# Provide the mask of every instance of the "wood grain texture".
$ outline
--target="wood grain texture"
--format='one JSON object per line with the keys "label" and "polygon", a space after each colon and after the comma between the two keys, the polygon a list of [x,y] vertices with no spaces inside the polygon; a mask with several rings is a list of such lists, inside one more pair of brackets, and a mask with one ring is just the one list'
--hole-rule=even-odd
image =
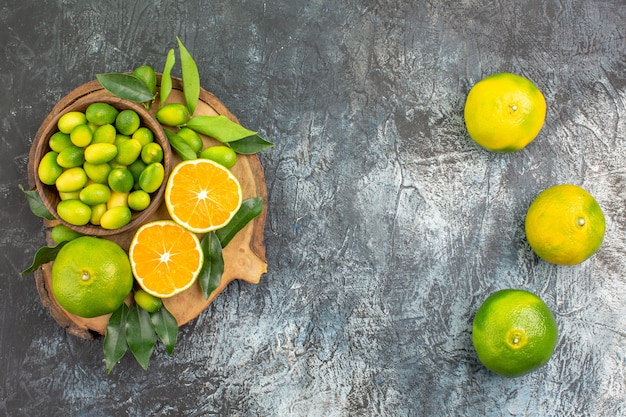
{"label": "wood grain texture", "polygon": [[[1,8],[0,78],[8,92],[1,100],[2,256],[0,327],[0,415],[47,415],[232,416],[609,416],[625,414],[626,266],[626,170],[626,86],[625,5],[619,0],[428,1],[250,0],[224,1],[59,1],[8,0]],[[268,271],[258,286],[236,281],[229,285],[204,313],[181,328],[179,344],[171,358],[159,346],[146,373],[126,356],[108,377],[104,372],[101,344],[66,335],[41,305],[32,279],[18,276],[44,238],[39,220],[30,215],[16,184],[25,184],[28,144],[46,113],[70,89],[92,79],[97,72],[124,71],[147,62],[161,68],[177,34],[198,62],[203,87],[215,93],[242,122],[277,144],[259,157],[266,176],[268,202],[265,235]],[[476,309],[491,292],[504,287],[524,288],[539,294],[554,311],[561,332],[554,357],[541,370],[519,379],[505,379],[488,372],[477,360],[471,344],[471,323]],[[464,128],[462,110],[467,92],[480,78],[498,71],[511,71],[532,79],[546,95],[549,116],[537,140],[521,152],[503,155],[486,152],[471,142]],[[523,222],[527,207],[541,190],[562,181],[582,185],[595,196],[604,211],[608,224],[604,244],[595,256],[577,267],[552,266],[536,258],[525,241]]]}

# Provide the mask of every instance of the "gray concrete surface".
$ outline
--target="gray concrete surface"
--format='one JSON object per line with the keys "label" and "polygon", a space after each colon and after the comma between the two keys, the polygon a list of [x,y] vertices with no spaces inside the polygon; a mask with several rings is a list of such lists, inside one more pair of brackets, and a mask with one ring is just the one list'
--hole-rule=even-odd
{"label": "gray concrete surface", "polygon": [[[424,1],[292,0],[143,1],[3,0],[0,4],[0,146],[0,259],[0,416],[614,416],[626,414],[626,242],[626,137],[626,4],[621,0]],[[91,343],[66,334],[40,303],[32,276],[19,277],[44,239],[41,222],[31,214],[17,185],[26,185],[28,148],[40,123],[59,98],[100,72],[125,71],[145,63],[160,67],[178,35],[199,63],[202,85],[217,95],[246,124],[277,144],[261,156],[267,179],[268,213],[265,235],[268,271],[258,286],[235,282],[198,319],[181,329],[179,344],[171,358],[159,347],[146,372],[128,354],[109,376],[104,373],[101,339]],[[508,286],[537,292],[554,311],[561,332],[555,354],[545,368],[518,379],[505,379],[486,370],[477,360],[471,342],[471,323],[476,309],[491,292]],[[517,154],[494,154],[477,147],[465,133],[462,111],[468,89],[484,76],[503,70],[531,78],[547,96],[547,121],[537,140]],[[538,259],[526,243],[522,224],[527,206],[540,191],[559,182],[582,185],[598,199],[607,219],[606,239],[598,254],[578,267],[554,266]]]}

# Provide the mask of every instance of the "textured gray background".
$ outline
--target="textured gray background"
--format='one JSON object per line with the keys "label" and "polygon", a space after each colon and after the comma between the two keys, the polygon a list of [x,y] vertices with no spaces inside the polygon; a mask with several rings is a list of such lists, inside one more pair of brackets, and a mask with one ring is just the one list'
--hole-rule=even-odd
{"label": "textured gray background", "polygon": [[[552,416],[613,416],[626,414],[626,242],[626,126],[626,6],[623,0],[446,1],[282,0],[153,1],[3,0],[0,4],[0,159],[0,260],[0,415],[13,416]],[[27,183],[27,154],[35,131],[55,103],[69,91],[105,71],[126,71],[146,62],[160,69],[178,34],[197,60],[203,87],[215,93],[244,124],[277,144],[261,156],[268,187],[268,213],[265,236],[269,269],[258,286],[234,282],[201,317],[181,329],[179,344],[171,358],[160,347],[145,373],[128,354],[109,376],[105,375],[101,341],[87,342],[65,334],[40,303],[32,276],[19,277],[44,239],[41,222],[30,213],[17,185]],[[471,344],[471,321],[478,306],[491,292],[508,286],[537,292],[555,312],[561,331],[555,355],[543,369],[515,380],[495,376],[480,365]],[[532,79],[544,93],[548,104],[547,121],[536,142],[514,154],[491,154],[472,143],[464,129],[462,111],[468,88],[485,76],[498,71],[512,71]],[[523,219],[530,201],[543,189],[563,181],[583,186],[595,196],[606,214],[607,232],[601,252],[580,266],[560,267],[537,260],[524,238]]]}

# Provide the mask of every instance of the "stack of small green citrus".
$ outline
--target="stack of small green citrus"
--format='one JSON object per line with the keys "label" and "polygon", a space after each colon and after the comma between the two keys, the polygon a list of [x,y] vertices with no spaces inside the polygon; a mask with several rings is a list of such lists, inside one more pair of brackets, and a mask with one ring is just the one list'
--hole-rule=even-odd
{"label": "stack of small green citrus", "polygon": [[131,210],[142,211],[149,206],[152,193],[158,190],[164,180],[163,149],[154,139],[153,131],[141,125],[140,116],[132,109],[118,110],[106,102],[97,102],[89,105],[84,112],[70,111],[60,117],[57,124],[58,131],[49,138],[50,151],[43,156],[38,167],[38,176],[42,183],[55,186],[61,199],[56,208],[59,217],[71,225],[81,226],[90,223],[106,229],[117,229],[129,223],[132,215]]}

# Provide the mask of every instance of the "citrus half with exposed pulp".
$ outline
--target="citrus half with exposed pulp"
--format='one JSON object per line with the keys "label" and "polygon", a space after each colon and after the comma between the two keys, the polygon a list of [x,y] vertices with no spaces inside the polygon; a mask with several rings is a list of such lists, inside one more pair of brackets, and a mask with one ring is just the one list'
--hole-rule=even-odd
{"label": "citrus half with exposed pulp", "polygon": [[132,270],[136,280],[143,290],[150,294],[160,298],[165,298],[173,296],[191,287],[197,279],[203,264],[203,253],[198,236],[174,222],[169,220],[162,220],[148,223],[140,227],[135,234],[130,245],[129,254]]}
{"label": "citrus half with exposed pulp", "polygon": [[229,222],[241,206],[242,200],[242,189],[237,179],[230,170],[215,162],[207,159],[196,159],[184,161],[176,165],[169,177],[165,192],[165,200],[168,211],[172,219],[189,230],[198,233],[204,233],[221,228]]}

